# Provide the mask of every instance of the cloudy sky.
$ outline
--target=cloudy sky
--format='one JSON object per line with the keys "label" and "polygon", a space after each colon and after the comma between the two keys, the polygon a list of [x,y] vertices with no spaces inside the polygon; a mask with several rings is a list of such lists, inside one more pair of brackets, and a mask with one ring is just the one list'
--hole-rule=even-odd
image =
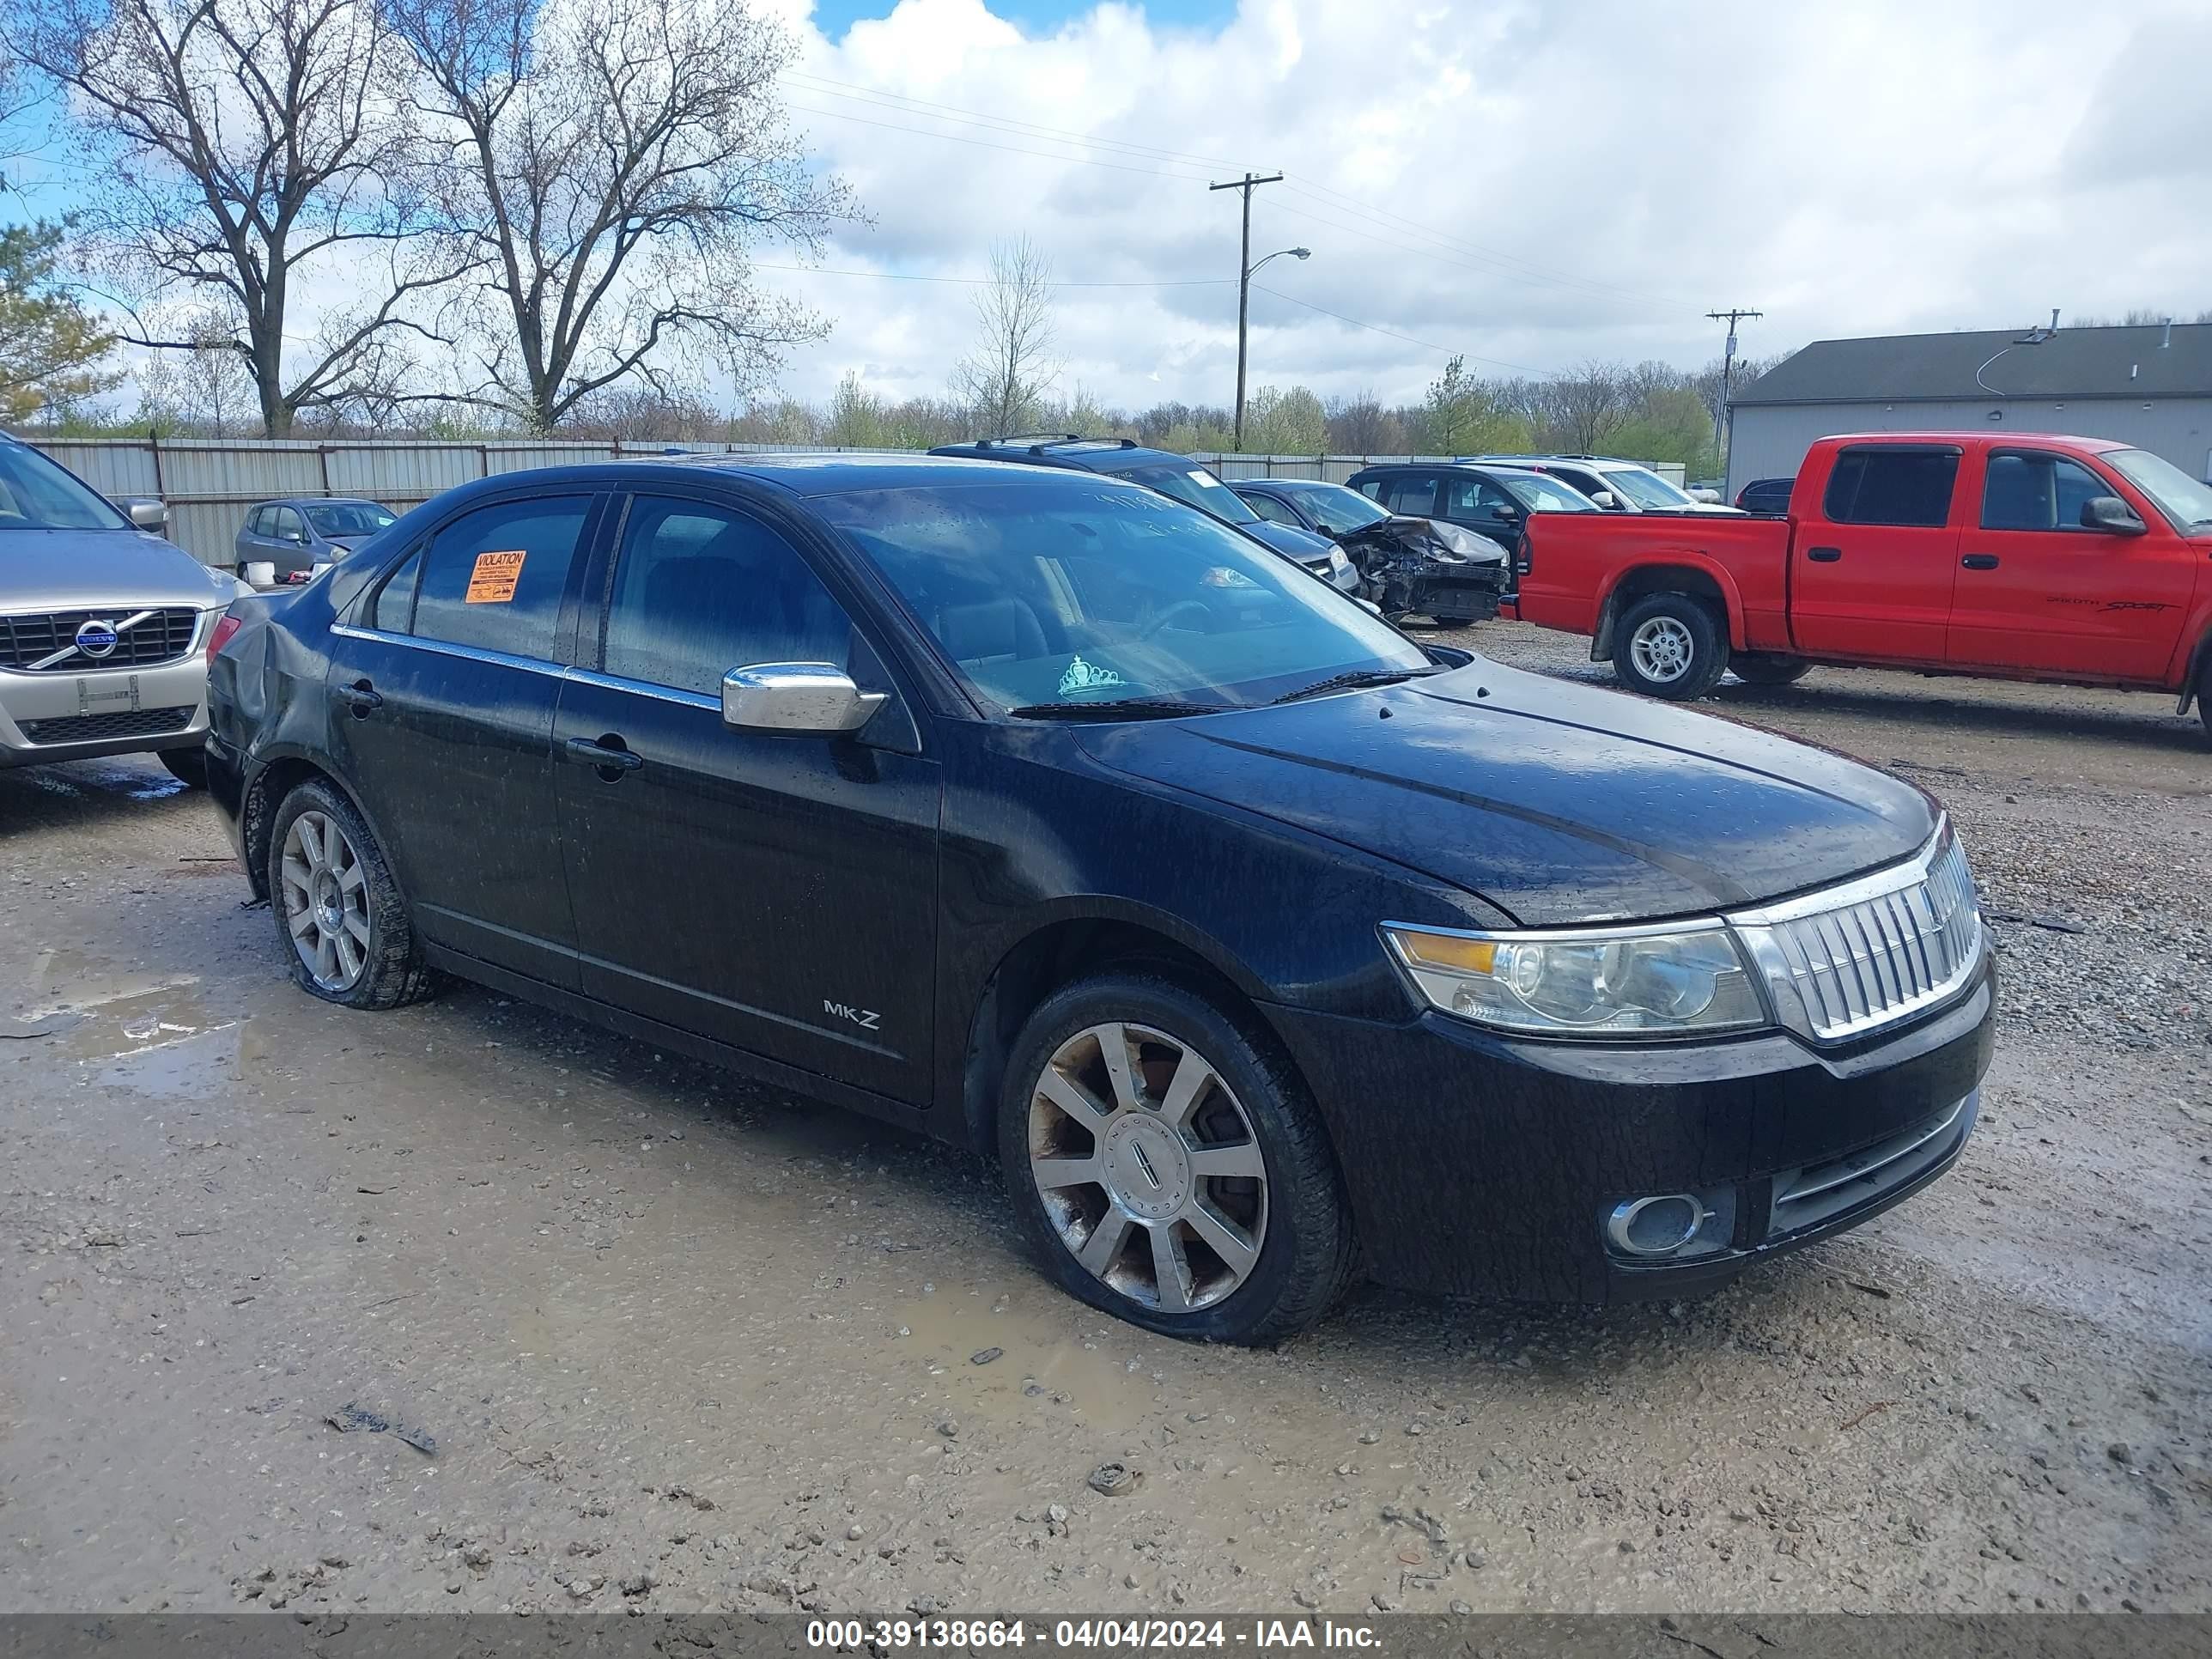
{"label": "cloudy sky", "polygon": [[[1166,398],[1225,404],[1234,384],[1237,196],[1206,188],[1248,169],[1288,175],[1255,194],[1254,255],[1303,245],[1313,257],[1269,264],[1253,296],[1252,381],[1413,400],[1453,352],[1478,369],[1550,372],[1589,359],[1707,361],[1723,331],[1703,313],[1740,304],[1766,313],[1741,333],[1754,355],[1837,334],[2018,325],[2048,315],[2212,308],[2212,105],[2201,83],[2212,54],[2212,10],[2144,0],[2094,8],[2055,0],[1858,0],[1817,6],[1761,0],[1163,0],[1154,4],[1040,0],[763,0],[795,30],[802,52],[787,85],[793,118],[822,162],[850,180],[871,222],[842,228],[814,271],[763,270],[835,321],[830,337],[794,355],[784,389],[819,399],[849,370],[889,396],[939,392],[975,331],[972,300],[994,238],[1025,234],[1050,258],[1056,278],[1062,386],[1133,408]],[[9,167],[44,212],[68,206],[70,176],[26,157]]]}
{"label": "cloudy sky", "polygon": [[1481,366],[1553,370],[1592,357],[1699,362],[1717,354],[1723,330],[1702,313],[1738,304],[1765,312],[1742,336],[1755,354],[1833,334],[2014,325],[2046,314],[2212,307],[2212,107],[2201,88],[2212,31],[2206,10],[1999,0],[1777,5],[1770,0],[1554,0],[1549,4],[1427,0],[1176,0],[1152,5],[1024,0],[786,0],[806,47],[789,84],[794,120],[857,190],[874,223],[839,234],[824,267],[896,276],[775,274],[837,319],[834,335],[793,362],[791,389],[818,396],[848,368],[890,393],[937,392],[974,328],[968,288],[914,279],[980,275],[993,236],[1026,234],[1071,284],[1059,293],[1065,374],[1110,402],[1226,401],[1233,385],[1237,196],[1205,187],[1247,169],[1288,175],[1255,196],[1254,253],[1304,245],[1313,258],[1270,264],[1253,299],[1252,380],[1413,398],[1453,351]]}

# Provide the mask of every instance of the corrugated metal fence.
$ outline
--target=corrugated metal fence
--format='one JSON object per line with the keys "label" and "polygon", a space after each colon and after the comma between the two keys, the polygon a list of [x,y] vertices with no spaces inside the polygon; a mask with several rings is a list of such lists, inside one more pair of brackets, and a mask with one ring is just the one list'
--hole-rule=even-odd
{"label": "corrugated metal fence", "polygon": [[530,441],[484,443],[422,440],[334,441],[176,439],[50,439],[26,435],[35,446],[109,496],[158,496],[170,507],[169,538],[208,563],[228,565],[234,560],[234,538],[248,507],[264,500],[289,497],[349,496],[369,499],[403,512],[454,486],[495,474],[546,466],[672,453],[755,453],[819,446]]}
{"label": "corrugated metal fence", "polygon": [[[453,486],[495,474],[545,466],[675,453],[746,453],[819,450],[826,447],[711,442],[657,443],[535,440],[484,442],[423,440],[317,441],[249,439],[56,439],[27,436],[38,447],[110,496],[157,496],[170,507],[170,538],[208,563],[228,565],[234,560],[234,538],[248,506],[271,498],[333,496],[366,497],[402,512]],[[1434,462],[1449,457],[1395,455],[1277,455],[1199,453],[1189,458],[1228,480],[1274,476],[1342,483],[1364,466],[1393,462]],[[1683,468],[1660,463],[1654,468],[1680,484]]]}

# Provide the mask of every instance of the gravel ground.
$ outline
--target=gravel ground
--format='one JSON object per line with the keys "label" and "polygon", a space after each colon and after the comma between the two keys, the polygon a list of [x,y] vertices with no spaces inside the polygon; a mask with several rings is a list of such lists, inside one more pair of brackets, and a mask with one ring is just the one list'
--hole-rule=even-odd
{"label": "gravel ground", "polygon": [[[646,1607],[669,1610],[2212,1610],[2206,1176],[2212,1172],[2212,757],[2158,699],[1822,671],[1781,691],[1723,685],[1712,711],[1856,752],[1934,788],[1967,836],[2003,954],[2002,1027],[1980,1131],[1950,1176],[1863,1231],[1771,1265],[1708,1301],[1590,1311],[1429,1302],[1364,1289],[1320,1332],[1272,1352],[1192,1348],[1118,1326],[1060,1297],[1029,1269],[981,1164],[468,988],[391,1016],[348,1015],[295,993],[205,806],[135,760],[0,774],[0,1609]],[[1497,624],[1466,636],[1505,661],[1595,678],[1577,641]],[[1109,1462],[1138,1477],[1111,1497],[1087,1483]]]}

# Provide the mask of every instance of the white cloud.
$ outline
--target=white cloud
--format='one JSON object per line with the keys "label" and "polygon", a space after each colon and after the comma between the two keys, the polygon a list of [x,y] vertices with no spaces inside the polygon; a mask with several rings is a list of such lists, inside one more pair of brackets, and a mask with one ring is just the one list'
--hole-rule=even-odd
{"label": "white cloud", "polygon": [[[1235,368],[1236,196],[1204,187],[1246,167],[1291,175],[1255,198],[1254,253],[1303,243],[1315,257],[1268,266],[1265,287],[1470,357],[1550,370],[1591,357],[1702,362],[1719,347],[1711,307],[1749,303],[1768,313],[1743,335],[1754,353],[1827,335],[2011,325],[2045,313],[2212,306],[2212,223],[2194,210],[2212,177],[2201,111],[2180,66],[2203,63],[2203,25],[2170,13],[2014,0],[1785,7],[1746,0],[1443,5],[1427,0],[1250,0],[1219,30],[1163,27],[1133,5],[1103,4],[1045,38],[1028,37],[977,0],[911,0],[830,41],[793,10],[805,51],[789,86],[794,118],[875,218],[836,237],[824,265],[942,276],[980,275],[993,237],[1024,234],[1047,250],[1064,282],[1215,281],[1216,286],[1063,289],[1059,319],[1067,378],[1110,402],[1227,401]],[[968,290],[953,284],[773,273],[836,320],[833,336],[793,358],[788,389],[817,398],[850,368],[890,394],[938,392],[974,329]],[[1443,354],[1254,294],[1252,380],[1415,398]]]}

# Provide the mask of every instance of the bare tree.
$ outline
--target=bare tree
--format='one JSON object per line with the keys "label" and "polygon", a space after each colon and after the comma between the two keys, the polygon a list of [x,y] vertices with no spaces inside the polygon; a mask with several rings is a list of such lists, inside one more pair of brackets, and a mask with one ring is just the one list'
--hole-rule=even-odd
{"label": "bare tree", "polygon": [[1540,400],[1546,428],[1560,447],[1570,453],[1586,453],[1598,451],[1608,435],[1626,422],[1635,394],[1630,372],[1615,364],[1586,362],[1574,369],[1542,383]]}
{"label": "bare tree", "polygon": [[[375,0],[0,0],[0,33],[32,70],[64,90],[88,154],[102,163],[84,219],[93,255],[149,295],[188,297],[200,312],[236,319],[228,346],[245,362],[266,434],[282,436],[300,411],[341,404],[357,391],[362,349],[422,325],[407,315],[407,301],[453,273],[414,270],[405,259],[412,215],[392,185],[403,172],[408,133],[396,117],[395,54]],[[353,296],[344,325],[303,350],[287,350],[299,286],[316,278]],[[204,342],[125,333],[129,343],[179,350],[205,349]]]}
{"label": "bare tree", "polygon": [[1352,398],[1332,398],[1328,411],[1328,443],[1338,453],[1361,455],[1406,453],[1407,435],[1402,420],[1382,406],[1371,387]]}
{"label": "bare tree", "polygon": [[764,235],[815,253],[830,223],[854,214],[847,187],[814,174],[786,122],[775,83],[795,49],[781,25],[731,0],[392,0],[392,15],[419,67],[418,106],[438,144],[429,174],[456,256],[481,261],[490,274],[477,299],[479,395],[549,430],[599,390],[632,380],[669,399],[686,389],[685,374],[709,362],[726,368],[740,398],[768,382],[790,346],[826,333],[824,324],[796,303],[759,290],[749,251]]}
{"label": "bare tree", "polygon": [[1056,335],[1052,313],[1051,266],[1046,256],[1025,238],[994,244],[991,252],[992,282],[975,296],[981,332],[973,349],[954,369],[954,395],[968,404],[979,424],[1000,434],[1020,430],[1040,416],[1060,371],[1052,354]]}

